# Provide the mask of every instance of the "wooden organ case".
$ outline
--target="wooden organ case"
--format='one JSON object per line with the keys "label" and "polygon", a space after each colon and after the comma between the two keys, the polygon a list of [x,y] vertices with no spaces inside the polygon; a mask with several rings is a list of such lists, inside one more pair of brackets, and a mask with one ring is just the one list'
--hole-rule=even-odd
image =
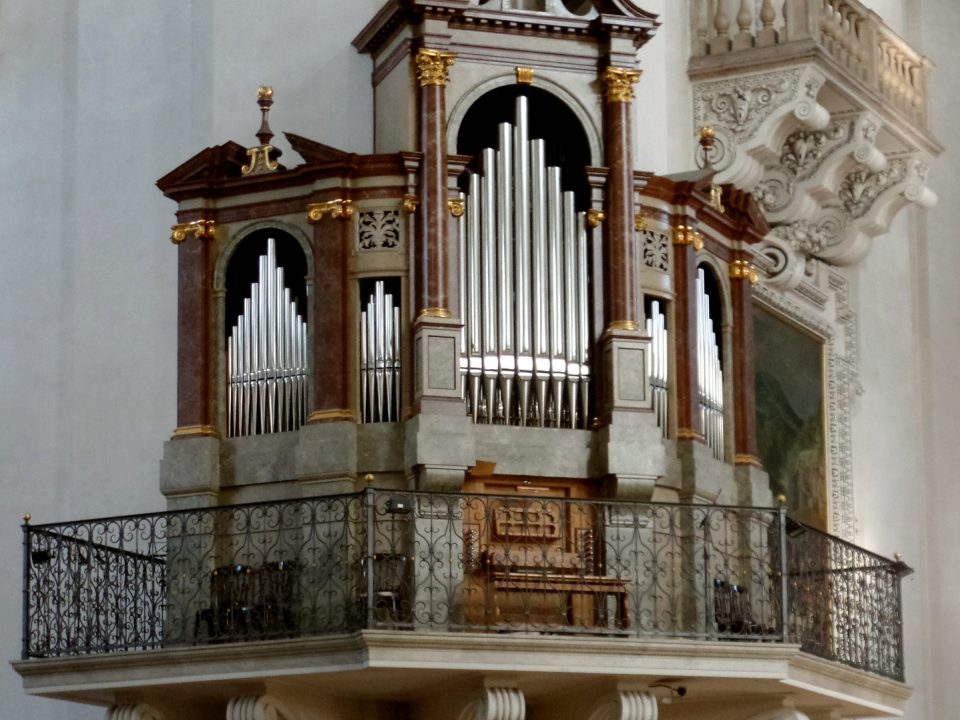
{"label": "wooden organ case", "polygon": [[[638,51],[656,32],[657,19],[627,0],[517,10],[505,3],[390,1],[353,43],[374,58],[375,154],[358,156],[288,132],[286,141],[302,163],[281,165],[268,120],[273,90],[260,88],[262,123],[254,146],[230,142],[203,150],[157,182],[163,193],[180,204],[171,237],[179,253],[178,426],[164,453],[160,484],[172,507],[356,491],[368,475],[379,487],[463,493],[461,614],[468,626],[524,623],[621,632],[637,620],[628,580],[608,570],[608,512],[597,500],[716,502],[718,498],[770,505],[755,446],[750,287],[759,278],[752,248],[769,230],[751,195],[713,184],[712,168],[665,178],[634,169],[633,87],[640,79]],[[262,272],[250,286],[229,287],[229,263],[252,237],[266,238]],[[577,154],[550,130],[561,114],[533,115],[536,93],[562,106],[583,139]],[[293,269],[278,260],[280,234],[302,254],[301,294],[287,287]],[[240,293],[243,314],[228,313],[230,293]],[[487,460],[499,467],[499,475],[477,471]],[[482,104],[495,95],[510,102]],[[485,112],[466,121],[475,105]]]}

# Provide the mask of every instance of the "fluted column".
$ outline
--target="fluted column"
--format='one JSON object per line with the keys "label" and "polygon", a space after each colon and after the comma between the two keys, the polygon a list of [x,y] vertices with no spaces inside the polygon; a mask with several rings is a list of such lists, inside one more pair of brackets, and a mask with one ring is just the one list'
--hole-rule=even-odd
{"label": "fluted column", "polygon": [[213,371],[212,285],[215,256],[214,226],[212,221],[196,220],[191,222],[175,225],[172,229],[171,239],[178,247],[178,368],[177,427],[173,437],[215,436],[212,389]]}
{"label": "fluted column", "polygon": [[762,467],[758,452],[755,410],[755,373],[753,351],[753,324],[752,285],[758,281],[758,274],[748,260],[741,257],[730,261],[730,279],[733,328],[732,356],[733,364],[733,379],[735,464]]}
{"label": "fluted column", "polygon": [[609,67],[601,74],[604,96],[604,105],[606,162],[609,169],[606,190],[606,209],[603,227],[605,271],[604,320],[607,329],[639,330],[641,317],[633,238],[634,214],[634,183],[631,109],[633,98],[633,85],[639,81],[640,71]]}
{"label": "fluted column", "polygon": [[420,147],[423,158],[420,174],[420,202],[415,269],[416,311],[418,316],[449,318],[451,302],[454,295],[451,285],[455,276],[450,270],[452,244],[447,236],[448,216],[445,89],[449,69],[455,58],[453,53],[423,48],[416,55],[417,74],[419,83]]}
{"label": "fluted column", "polygon": [[307,418],[307,423],[346,421],[355,421],[350,382],[351,372],[348,340],[351,336],[348,326],[350,315],[348,307],[347,262],[351,240],[353,209],[350,200],[337,198],[307,206],[307,221],[313,225],[314,268],[313,273],[311,352],[312,357],[310,402]]}
{"label": "fluted column", "polygon": [[697,270],[696,253],[702,245],[700,235],[689,226],[681,224],[674,228],[673,235],[674,257],[674,287],[676,294],[674,308],[677,440],[704,440],[699,401],[697,315]]}

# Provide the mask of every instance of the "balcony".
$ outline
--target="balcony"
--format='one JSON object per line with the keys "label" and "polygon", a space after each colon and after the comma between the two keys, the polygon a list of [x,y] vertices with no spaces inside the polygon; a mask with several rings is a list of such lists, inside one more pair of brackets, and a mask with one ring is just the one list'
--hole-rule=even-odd
{"label": "balcony", "polygon": [[[695,124],[714,126],[718,136],[717,151],[711,159],[721,182],[730,182],[755,195],[773,229],[769,242],[785,265],[800,268],[810,257],[835,265],[854,264],[865,256],[874,238],[886,232],[896,214],[909,202],[927,208],[937,204],[937,195],[926,185],[929,167],[943,148],[931,133],[928,86],[932,64],[858,0],[766,0],[758,4],[725,0],[697,0],[691,4],[692,56],[687,70],[694,86]],[[795,288],[802,273],[796,272],[792,281],[783,275],[781,286]]]}
{"label": "balcony", "polygon": [[623,502],[538,497],[538,487],[526,484],[509,496],[367,491],[354,494],[24,527],[24,625],[21,672],[27,678],[43,674],[44,664],[67,661],[76,673],[97,657],[121,655],[142,665],[152,655],[187,648],[189,652],[266,644],[267,655],[300,639],[357,637],[376,629],[400,638],[456,636],[463,645],[512,636],[576,643],[576,638],[621,643],[632,652],[643,643],[678,641],[723,645],[736,652],[755,646],[797,646],[807,654],[898,681],[903,681],[900,578],[909,568],[787,518],[783,509]]}

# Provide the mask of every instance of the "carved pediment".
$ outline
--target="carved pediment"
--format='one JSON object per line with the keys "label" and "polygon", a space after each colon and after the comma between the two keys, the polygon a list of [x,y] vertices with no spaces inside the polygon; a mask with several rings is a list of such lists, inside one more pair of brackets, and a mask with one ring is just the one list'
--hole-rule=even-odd
{"label": "carved pediment", "polygon": [[343,163],[350,157],[349,153],[289,132],[283,132],[284,135],[294,151],[308,164],[319,164],[335,162]]}
{"label": "carved pediment", "polygon": [[241,177],[241,169],[248,159],[246,148],[235,142],[229,141],[221,145],[209,147],[201,151],[159,179],[156,184],[166,197],[177,200],[190,196],[192,190],[217,184],[230,179]]}

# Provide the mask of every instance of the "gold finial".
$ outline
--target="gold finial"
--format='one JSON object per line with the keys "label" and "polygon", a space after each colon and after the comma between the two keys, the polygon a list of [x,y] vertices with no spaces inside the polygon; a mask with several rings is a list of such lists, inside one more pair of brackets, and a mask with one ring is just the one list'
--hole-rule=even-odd
{"label": "gold finial", "polygon": [[630,103],[633,99],[633,85],[638,82],[642,71],[611,67],[606,68],[601,75],[600,79],[604,90],[606,101],[610,103]]}
{"label": "gold finial", "polygon": [[456,55],[450,52],[421,48],[416,55],[416,59],[418,79],[421,87],[432,86],[445,86],[448,79],[448,69],[454,63]]}
{"label": "gold finial", "polygon": [[280,167],[276,159],[282,153],[269,143],[274,135],[269,125],[269,110],[273,103],[273,89],[269,86],[259,86],[257,96],[257,101],[262,114],[261,125],[256,135],[260,145],[246,149],[249,162],[241,167],[241,174],[245,176],[262,174],[276,171]]}
{"label": "gold finial", "polygon": [[24,524],[28,524],[29,523],[31,519],[31,515],[29,513],[25,513],[23,516],[23,520]]}
{"label": "gold finial", "polygon": [[776,496],[775,500],[777,504],[783,506],[787,504],[787,499],[786,495],[782,493]]}
{"label": "gold finial", "polygon": [[525,67],[519,66],[515,68],[516,76],[516,82],[519,84],[524,84],[528,85],[532,84],[534,76],[534,69],[530,67]]}
{"label": "gold finial", "polygon": [[372,473],[368,473],[364,476],[364,480],[368,486],[371,486],[374,481],[374,476]]}
{"label": "gold finial", "polygon": [[256,135],[262,146],[267,145],[273,137],[273,133],[269,126],[269,121],[268,117],[270,108],[273,103],[273,89],[269,86],[261,86],[258,90],[258,104],[261,110],[262,116],[261,126]]}
{"label": "gold finial", "polygon": [[[898,551],[894,553],[894,559],[898,562],[902,562],[902,554]],[[29,515],[25,517],[29,518]]]}

